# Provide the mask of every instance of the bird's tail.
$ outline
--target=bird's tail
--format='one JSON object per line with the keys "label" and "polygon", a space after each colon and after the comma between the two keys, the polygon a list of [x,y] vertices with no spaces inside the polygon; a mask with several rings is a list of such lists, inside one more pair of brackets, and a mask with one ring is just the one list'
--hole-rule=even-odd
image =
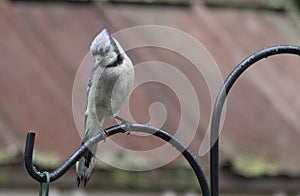
{"label": "bird's tail", "polygon": [[[77,182],[77,183],[78,188],[82,182],[85,187],[86,184],[89,180],[93,170],[95,162],[95,154],[96,154],[98,146],[96,142],[95,144],[90,146],[88,151],[79,159],[76,164]],[[87,116],[86,118],[85,125],[85,129],[86,129],[82,144],[94,136],[98,133],[101,132],[105,135],[103,128],[102,129],[103,120],[99,121],[96,117],[91,116]]]}

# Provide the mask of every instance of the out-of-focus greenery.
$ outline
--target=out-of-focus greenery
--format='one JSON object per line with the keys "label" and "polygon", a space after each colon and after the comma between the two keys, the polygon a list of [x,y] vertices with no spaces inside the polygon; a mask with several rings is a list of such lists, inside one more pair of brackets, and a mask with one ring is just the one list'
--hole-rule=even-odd
{"label": "out-of-focus greenery", "polygon": [[294,2],[298,10],[300,10],[300,0],[294,0]]}
{"label": "out-of-focus greenery", "polygon": [[274,176],[278,175],[279,170],[277,166],[271,163],[270,163],[263,159],[256,156],[257,155],[252,155],[252,156],[248,154],[249,155],[245,155],[237,156],[233,161],[234,170],[239,174],[248,177],[259,177],[263,175]]}
{"label": "out-of-focus greenery", "polygon": [[21,163],[23,159],[23,154],[20,150],[13,147],[3,147],[1,144],[0,147],[0,166]]}
{"label": "out-of-focus greenery", "polygon": [[61,163],[60,158],[56,155],[49,153],[42,152],[36,151],[35,152],[33,155],[33,162],[41,167],[48,168],[54,168],[58,167]]}
{"label": "out-of-focus greenery", "polygon": [[0,185],[6,185],[7,184],[9,180],[8,181],[9,177],[8,178],[9,175],[5,169],[4,168],[0,168]]}

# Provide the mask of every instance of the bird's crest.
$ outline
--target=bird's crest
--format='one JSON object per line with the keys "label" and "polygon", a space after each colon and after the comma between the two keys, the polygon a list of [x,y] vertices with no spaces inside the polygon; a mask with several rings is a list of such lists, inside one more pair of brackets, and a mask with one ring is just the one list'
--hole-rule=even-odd
{"label": "bird's crest", "polygon": [[110,45],[110,35],[107,29],[103,29],[94,39],[92,43],[91,42],[90,50],[94,55],[97,54],[103,54],[109,49]]}

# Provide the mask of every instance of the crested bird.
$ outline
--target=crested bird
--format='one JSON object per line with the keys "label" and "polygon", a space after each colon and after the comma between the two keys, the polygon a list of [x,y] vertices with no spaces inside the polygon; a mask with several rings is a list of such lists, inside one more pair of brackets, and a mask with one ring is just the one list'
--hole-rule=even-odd
{"label": "crested bird", "polygon": [[[89,77],[87,89],[85,119],[85,132],[82,144],[100,132],[104,138],[107,136],[102,126],[105,118],[112,117],[122,121],[124,123],[129,123],[116,115],[117,113],[128,100],[134,81],[134,71],[132,62],[116,39],[109,34],[108,30],[104,29],[93,39],[90,48],[90,52],[92,53],[94,62]],[[98,147],[97,143],[92,145],[84,155],[76,162],[77,184],[78,188],[82,182],[85,187],[89,180],[95,164],[95,156]]]}

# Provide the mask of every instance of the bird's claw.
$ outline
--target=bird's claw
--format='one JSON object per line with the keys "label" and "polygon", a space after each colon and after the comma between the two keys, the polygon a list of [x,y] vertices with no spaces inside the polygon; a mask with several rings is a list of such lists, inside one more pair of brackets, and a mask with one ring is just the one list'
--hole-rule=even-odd
{"label": "bird's claw", "polygon": [[107,137],[108,137],[108,135],[107,131],[103,128],[101,128],[100,133],[101,133],[103,137],[103,141],[105,142]]}
{"label": "bird's claw", "polygon": [[120,121],[121,121],[121,123],[125,125],[125,129],[124,129],[127,133],[127,135],[129,135],[131,131],[133,126],[132,127],[132,123],[118,116],[115,116],[114,118]]}

